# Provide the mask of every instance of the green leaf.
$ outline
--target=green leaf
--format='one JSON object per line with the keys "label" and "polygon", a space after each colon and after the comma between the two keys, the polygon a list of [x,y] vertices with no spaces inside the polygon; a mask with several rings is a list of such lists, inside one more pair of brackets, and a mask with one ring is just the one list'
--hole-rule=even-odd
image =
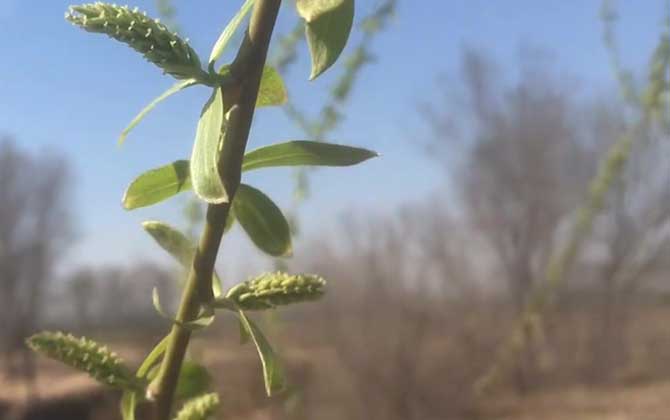
{"label": "green leaf", "polygon": [[[300,166],[351,166],[377,156],[375,152],[361,148],[322,142],[297,140],[270,145],[248,152],[244,158],[242,170],[246,171],[269,167]],[[189,162],[185,160],[180,160],[168,165],[153,169],[141,175],[130,184],[123,198],[123,207],[129,210],[155,204],[181,192],[189,190],[192,186],[189,171]],[[235,221],[235,214],[230,214],[226,226],[226,233]]]}
{"label": "green leaf", "polygon": [[254,0],[246,0],[237,13],[224,29],[212,49],[209,60],[209,66],[212,67],[215,62],[219,59],[232,37],[250,10],[254,3]]}
{"label": "green leaf", "polygon": [[238,313],[241,324],[246,333],[253,341],[255,345],[262,364],[263,374],[267,395],[271,396],[285,388],[285,380],[283,370],[277,357],[274,351],[258,327],[246,316],[244,312],[240,310]]}
{"label": "green leaf", "polygon": [[271,106],[276,106],[285,104],[288,99],[288,96],[286,88],[282,78],[278,71],[274,68],[270,66],[265,66],[263,71],[256,103],[256,107]]}
{"label": "green leaf", "polygon": [[[153,368],[158,366],[165,351],[169,340],[169,335],[163,338],[152,350],[139,367],[135,375],[138,379],[153,379],[150,375]],[[123,420],[135,420],[135,410],[138,398],[137,393],[129,391],[124,391],[120,403],[120,409]]]}
{"label": "green leaf", "polygon": [[210,307],[202,307],[195,319],[185,322],[180,321],[171,316],[163,309],[157,288],[154,288],[152,292],[152,302],[154,307],[158,314],[175,324],[179,325],[183,328],[193,331],[202,329],[211,325],[215,317],[214,310]]}
{"label": "green leaf", "polygon": [[247,343],[248,343],[251,338],[251,337],[245,325],[239,317],[238,320],[239,328],[240,340],[240,344],[243,345]]}
{"label": "green leaf", "polygon": [[309,46],[312,63],[311,80],[315,79],[333,64],[337,59],[346,45],[353,24],[354,10],[354,0],[297,0],[296,4],[299,15],[305,20],[306,28],[306,36]]}
{"label": "green leaf", "polygon": [[165,200],[181,192],[186,191],[191,189],[191,185],[189,173],[189,160],[179,160],[170,164],[149,170],[138,177],[129,185],[122,200],[123,206],[126,210],[131,210],[152,205]]}
{"label": "green leaf", "polygon": [[181,264],[185,267],[189,268],[194,254],[194,247],[190,240],[181,232],[167,224],[159,221],[146,221],[141,224],[145,230],[158,244]]}
{"label": "green leaf", "polygon": [[237,190],[233,204],[236,217],[242,227],[256,246],[267,254],[277,257],[287,257],[292,255],[292,249],[290,231],[289,226],[281,211],[270,198],[257,189],[242,183]]}
{"label": "green leaf", "polygon": [[119,144],[122,144],[131,130],[135,128],[146,116],[150,112],[161,102],[176,93],[182,90],[195,85],[198,83],[197,79],[191,78],[178,82],[152,101],[143,109],[139,113],[122,132],[118,140]]}
{"label": "green leaf", "polygon": [[[181,232],[167,224],[159,221],[144,221],[142,226],[158,244],[174,258],[185,268],[190,268],[195,251],[195,245]],[[214,297],[218,297],[222,295],[221,279],[214,271],[212,287]],[[235,217],[234,212],[230,211],[228,215],[224,232],[226,232],[234,225]]]}
{"label": "green leaf", "polygon": [[202,199],[208,203],[222,203],[228,201],[228,195],[222,182],[218,169],[218,163],[222,144],[221,140],[226,120],[224,115],[223,94],[221,88],[215,88],[212,95],[204,107],[198,124],[194,146],[190,163],[191,180],[195,193]]}
{"label": "green leaf", "polygon": [[176,398],[183,400],[192,398],[209,391],[212,381],[211,376],[205,367],[191,360],[186,360],[182,365],[179,375],[176,391]]}
{"label": "green leaf", "polygon": [[135,420],[135,410],[137,402],[137,394],[134,392],[124,391],[120,403],[120,410],[123,420]]}
{"label": "green leaf", "polygon": [[357,164],[371,158],[378,156],[375,152],[365,149],[314,141],[289,141],[260,148],[247,153],[244,158],[242,169],[244,171],[268,167],[309,165],[328,166],[348,166]]}
{"label": "green leaf", "polygon": [[232,205],[229,209],[228,215],[224,228],[224,233],[226,233],[230,231],[230,230],[233,226],[235,222],[236,218]]}
{"label": "green leaf", "polygon": [[[273,106],[277,106],[285,104],[288,99],[287,91],[283,79],[277,70],[273,67],[266,65],[263,70],[262,76],[259,87],[259,90],[256,103],[256,107]],[[225,65],[219,70],[219,74],[224,75],[228,73],[230,69],[230,65]]]}
{"label": "green leaf", "polygon": [[149,374],[152,368],[158,365],[167,347],[169,340],[169,335],[163,338],[152,350],[149,354],[144,360],[136,372],[136,376],[139,378],[149,378]]}

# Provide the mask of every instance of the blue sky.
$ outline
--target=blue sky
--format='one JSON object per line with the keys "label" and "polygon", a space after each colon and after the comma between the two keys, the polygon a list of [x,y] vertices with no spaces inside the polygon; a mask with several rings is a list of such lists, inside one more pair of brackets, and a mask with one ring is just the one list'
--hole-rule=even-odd
{"label": "blue sky", "polygon": [[[67,258],[67,265],[111,263],[165,258],[139,227],[143,219],[159,219],[182,225],[180,211],[183,199],[130,213],[121,209],[120,200],[127,183],[143,170],[189,156],[199,110],[208,95],[206,88],[194,88],[162,104],[130,135],[125,147],[117,147],[116,140],[121,130],[146,103],[174,82],[125,46],[98,35],[88,34],[63,21],[68,0],[0,0],[0,57],[0,132],[14,136],[23,146],[35,151],[58,149],[72,160],[76,177],[73,189],[80,237]],[[442,172],[416,150],[416,139],[430,134],[416,107],[420,102],[439,102],[438,75],[456,80],[462,48],[469,45],[491,53],[503,69],[515,67],[522,44],[553,51],[559,72],[579,81],[575,88],[589,92],[610,89],[614,83],[602,41],[598,13],[601,2],[594,0],[532,1],[526,0],[495,2],[488,0],[461,1],[427,0],[418,2],[399,0],[398,12],[387,31],[373,43],[377,61],[362,74],[342,125],[331,137],[339,142],[364,146],[379,151],[384,157],[355,168],[321,170],[312,178],[313,196],[300,212],[307,237],[336,223],[343,212],[387,214],[402,204],[431,197],[442,182]],[[619,36],[624,63],[632,69],[642,69],[658,36],[664,11],[661,0],[619,1]],[[179,24],[195,49],[206,58],[214,40],[242,1],[224,0],[176,1]],[[334,73],[308,83],[309,62],[301,60],[286,80],[291,97],[304,109],[318,109],[332,83]],[[258,111],[250,139],[250,147],[303,137],[278,108]],[[267,191],[280,205],[290,205],[292,182],[289,170],[269,170],[250,177],[247,181]],[[254,251],[239,232],[226,241],[229,258],[251,255]],[[290,28],[295,18],[292,7],[284,7],[277,30],[281,33]],[[357,14],[361,17],[378,5],[378,0],[357,0]],[[137,0],[133,4],[155,16],[153,0]]]}

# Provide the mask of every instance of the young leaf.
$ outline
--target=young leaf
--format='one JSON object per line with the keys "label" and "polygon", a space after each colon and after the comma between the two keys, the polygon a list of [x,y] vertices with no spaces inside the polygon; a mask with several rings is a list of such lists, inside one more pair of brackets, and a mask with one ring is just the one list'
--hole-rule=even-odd
{"label": "young leaf", "polygon": [[226,233],[230,231],[230,230],[233,226],[235,222],[236,218],[233,207],[231,206],[229,210],[228,215],[224,228],[224,233]]}
{"label": "young leaf", "polygon": [[212,381],[212,379],[209,373],[205,367],[191,360],[186,360],[182,365],[179,375],[177,386],[175,393],[175,398],[182,400],[189,399],[207,392],[210,388]]}
{"label": "young leaf", "polygon": [[[352,166],[379,155],[366,149],[328,143],[312,141],[290,141],[267,146],[248,152],[244,157],[242,170],[247,171],[269,167],[300,166]],[[189,161],[185,160],[180,160],[168,165],[150,170],[136,178],[127,189],[123,199],[124,208],[129,210],[147,206],[158,203],[174,195],[191,189]],[[235,221],[234,215],[229,215],[226,227],[226,233]]]}
{"label": "young leaf", "polygon": [[273,308],[277,306],[316,300],[324,294],[323,289],[326,283],[320,276],[308,274],[290,275],[285,273],[277,272],[275,273],[266,273],[232,287],[226,294],[225,299],[233,301],[237,308],[245,310],[261,310]]}
{"label": "young leaf", "polygon": [[291,237],[288,223],[280,210],[273,201],[259,190],[242,183],[237,190],[233,204],[234,211],[237,219],[254,244],[260,249],[270,255],[277,257],[289,257],[292,253]]}
{"label": "young leaf", "polygon": [[337,59],[346,45],[353,22],[354,12],[354,0],[297,0],[296,4],[299,15],[305,20],[306,32],[312,63],[311,80],[315,79],[333,64]]}
{"label": "young leaf", "polygon": [[157,221],[146,221],[141,224],[145,230],[158,244],[181,264],[186,267],[190,266],[194,251],[194,247],[188,238],[183,234],[169,225],[165,223]]}
{"label": "young leaf", "polygon": [[241,325],[248,335],[253,341],[255,345],[262,364],[263,374],[267,396],[271,396],[285,388],[285,380],[283,370],[276,355],[267,340],[264,336],[261,331],[245,314],[241,309],[238,313]]}
{"label": "young leaf", "polygon": [[161,102],[176,93],[186,88],[196,85],[199,81],[193,77],[189,79],[183,80],[178,82],[156,98],[143,109],[139,113],[122,132],[118,140],[119,144],[122,144],[131,130],[135,128],[149,112],[150,112]]}
{"label": "young leaf", "polygon": [[208,203],[222,203],[228,201],[228,196],[221,179],[218,169],[218,162],[221,149],[221,138],[225,122],[222,88],[215,88],[212,95],[204,107],[197,127],[196,136],[190,164],[191,181],[195,192],[199,197]]}
{"label": "young leaf", "polygon": [[149,373],[151,369],[155,366],[157,366],[166,350],[169,339],[169,335],[163,338],[152,350],[149,354],[144,360],[136,372],[136,376],[139,378],[148,378]]}
{"label": "young leaf", "polygon": [[[195,247],[185,235],[176,229],[165,223],[157,221],[144,221],[142,226],[156,242],[184,267],[188,269],[191,265],[195,251]],[[214,272],[212,286],[213,294],[215,298],[222,295],[221,281],[216,272]],[[226,223],[225,232],[234,224],[235,214],[230,210]]]}
{"label": "young leaf", "polygon": [[217,393],[210,393],[190,400],[186,402],[175,418],[175,420],[209,420],[219,406],[219,399]]}
{"label": "young leaf", "polygon": [[124,391],[120,403],[120,410],[123,420],[136,420],[135,412],[137,401],[137,396],[136,392],[128,391]]}
{"label": "young leaf", "polygon": [[[260,80],[259,90],[256,103],[256,107],[273,106],[283,105],[288,100],[288,96],[286,88],[282,78],[278,71],[273,67],[266,65],[263,70],[261,81]],[[219,74],[225,75],[229,72],[230,66],[226,65],[219,70]]]}
{"label": "young leaf", "polygon": [[230,40],[250,10],[254,3],[254,0],[246,0],[237,13],[224,29],[212,49],[209,60],[209,66],[212,67],[215,62],[219,59]]}
{"label": "young leaf", "polygon": [[246,153],[241,170],[245,171],[267,167],[308,165],[329,166],[348,166],[357,164],[371,158],[378,156],[375,152],[365,149],[314,141],[291,141],[263,147]]}
{"label": "young leaf", "polygon": [[209,326],[214,321],[215,315],[213,309],[209,307],[202,307],[196,318],[187,322],[180,321],[171,316],[163,309],[159,296],[157,288],[154,288],[152,292],[152,302],[154,307],[158,314],[183,328],[193,331],[202,329]]}
{"label": "young leaf", "polygon": [[71,367],[84,371],[101,383],[118,388],[128,390],[138,390],[143,387],[130,372],[117,355],[101,345],[84,337],[78,338],[68,334],[48,332],[43,332],[31,336],[27,341],[28,346],[33,350],[48,357],[59,361]]}
{"label": "young leaf", "polygon": [[240,344],[243,345],[249,342],[251,338],[251,337],[245,326],[245,325],[239,317],[238,319],[238,323],[240,338]]}
{"label": "young leaf", "polygon": [[[158,365],[167,347],[169,336],[165,336],[152,350],[139,367],[135,375],[138,378],[142,380],[150,379],[149,374],[152,368]],[[122,395],[120,406],[121,415],[123,420],[135,420],[135,413],[138,397],[136,392],[125,390]]]}
{"label": "young leaf", "polygon": [[189,161],[185,160],[179,160],[170,164],[149,170],[138,177],[130,184],[125,193],[122,202],[125,209],[130,210],[147,206],[152,205],[167,199],[183,191],[188,191],[191,187],[189,172]]}
{"label": "young leaf", "polygon": [[278,71],[274,68],[270,66],[265,66],[263,70],[262,77],[259,88],[259,92],[257,98],[256,107],[271,106],[277,106],[285,104],[288,99],[288,96],[286,88],[282,78]]}

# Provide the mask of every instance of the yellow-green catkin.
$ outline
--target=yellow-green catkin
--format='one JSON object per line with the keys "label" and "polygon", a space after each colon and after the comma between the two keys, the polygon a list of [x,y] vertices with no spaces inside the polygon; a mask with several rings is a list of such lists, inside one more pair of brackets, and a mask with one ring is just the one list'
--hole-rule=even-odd
{"label": "yellow-green catkin", "polygon": [[263,274],[255,278],[239,284],[230,289],[225,298],[232,300],[243,310],[258,310],[269,309],[277,306],[313,300],[317,299],[323,295],[323,289],[327,283],[320,276],[308,274],[291,275],[279,272]]}
{"label": "yellow-green catkin", "polygon": [[77,369],[82,370],[101,383],[121,389],[138,389],[138,382],[132,373],[123,365],[123,361],[114,353],[109,350],[104,346],[84,337],[79,338],[72,335],[59,332],[41,332],[30,337],[27,341],[28,346],[35,351]]}
{"label": "yellow-green catkin", "polygon": [[66,14],[66,19],[75,25],[89,32],[106,34],[112,38],[124,43],[144,55],[146,59],[159,67],[165,72],[178,79],[199,78],[204,74],[200,61],[196,52],[190,47],[188,43],[157,20],[148,17],[136,8],[132,9],[127,6],[97,2],[94,3],[72,6]]}
{"label": "yellow-green catkin", "polygon": [[197,397],[186,402],[175,418],[175,420],[208,420],[214,413],[219,405],[219,397],[215,392]]}

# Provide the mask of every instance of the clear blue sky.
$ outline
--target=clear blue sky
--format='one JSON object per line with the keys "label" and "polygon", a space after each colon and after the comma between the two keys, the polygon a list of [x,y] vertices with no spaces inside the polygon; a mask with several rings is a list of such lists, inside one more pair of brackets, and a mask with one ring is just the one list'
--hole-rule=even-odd
{"label": "clear blue sky", "polygon": [[[161,219],[180,224],[181,200],[129,213],[121,209],[120,198],[129,180],[146,169],[189,156],[200,106],[209,94],[204,88],[195,88],[165,102],[131,134],[124,148],[115,146],[119,132],[146,103],[174,82],[129,49],[100,35],[88,34],[63,21],[68,0],[0,0],[0,133],[12,134],[23,146],[39,152],[50,146],[60,150],[72,160],[76,176],[74,189],[80,238],[68,257],[68,264],[120,262],[145,258],[162,260],[162,255],[138,225],[144,219]],[[554,52],[560,71],[579,80],[578,89],[606,89],[614,84],[601,39],[601,26],[598,18],[599,0],[536,1],[532,0],[504,1],[400,0],[398,12],[390,27],[373,45],[379,61],[366,69],[351,100],[346,119],[332,138],[340,142],[365,146],[380,151],[384,157],[353,169],[322,170],[313,178],[314,196],[301,212],[307,233],[336,222],[343,211],[387,213],[406,202],[424,199],[438,188],[441,172],[416,151],[412,139],[429,134],[415,107],[420,101],[439,101],[438,74],[457,75],[462,47],[473,46],[492,53],[503,68],[514,68],[521,44],[542,47]],[[625,64],[634,69],[642,68],[659,34],[664,8],[661,0],[633,1],[619,1],[619,36]],[[175,1],[180,25],[196,50],[206,57],[215,38],[242,1],[226,0]],[[260,109],[252,131],[250,147],[302,137],[278,109]],[[308,63],[303,60],[286,81],[292,98],[305,109],[317,109],[333,80],[332,75],[308,83]],[[289,170],[271,170],[254,175],[249,182],[263,188],[282,205],[290,204],[292,183]],[[225,244],[240,256],[252,251],[238,233]],[[284,7],[278,31],[283,32],[294,22],[294,10]],[[357,12],[360,17],[374,8],[378,0],[357,0]],[[133,4],[155,15],[153,0],[136,0]]]}

